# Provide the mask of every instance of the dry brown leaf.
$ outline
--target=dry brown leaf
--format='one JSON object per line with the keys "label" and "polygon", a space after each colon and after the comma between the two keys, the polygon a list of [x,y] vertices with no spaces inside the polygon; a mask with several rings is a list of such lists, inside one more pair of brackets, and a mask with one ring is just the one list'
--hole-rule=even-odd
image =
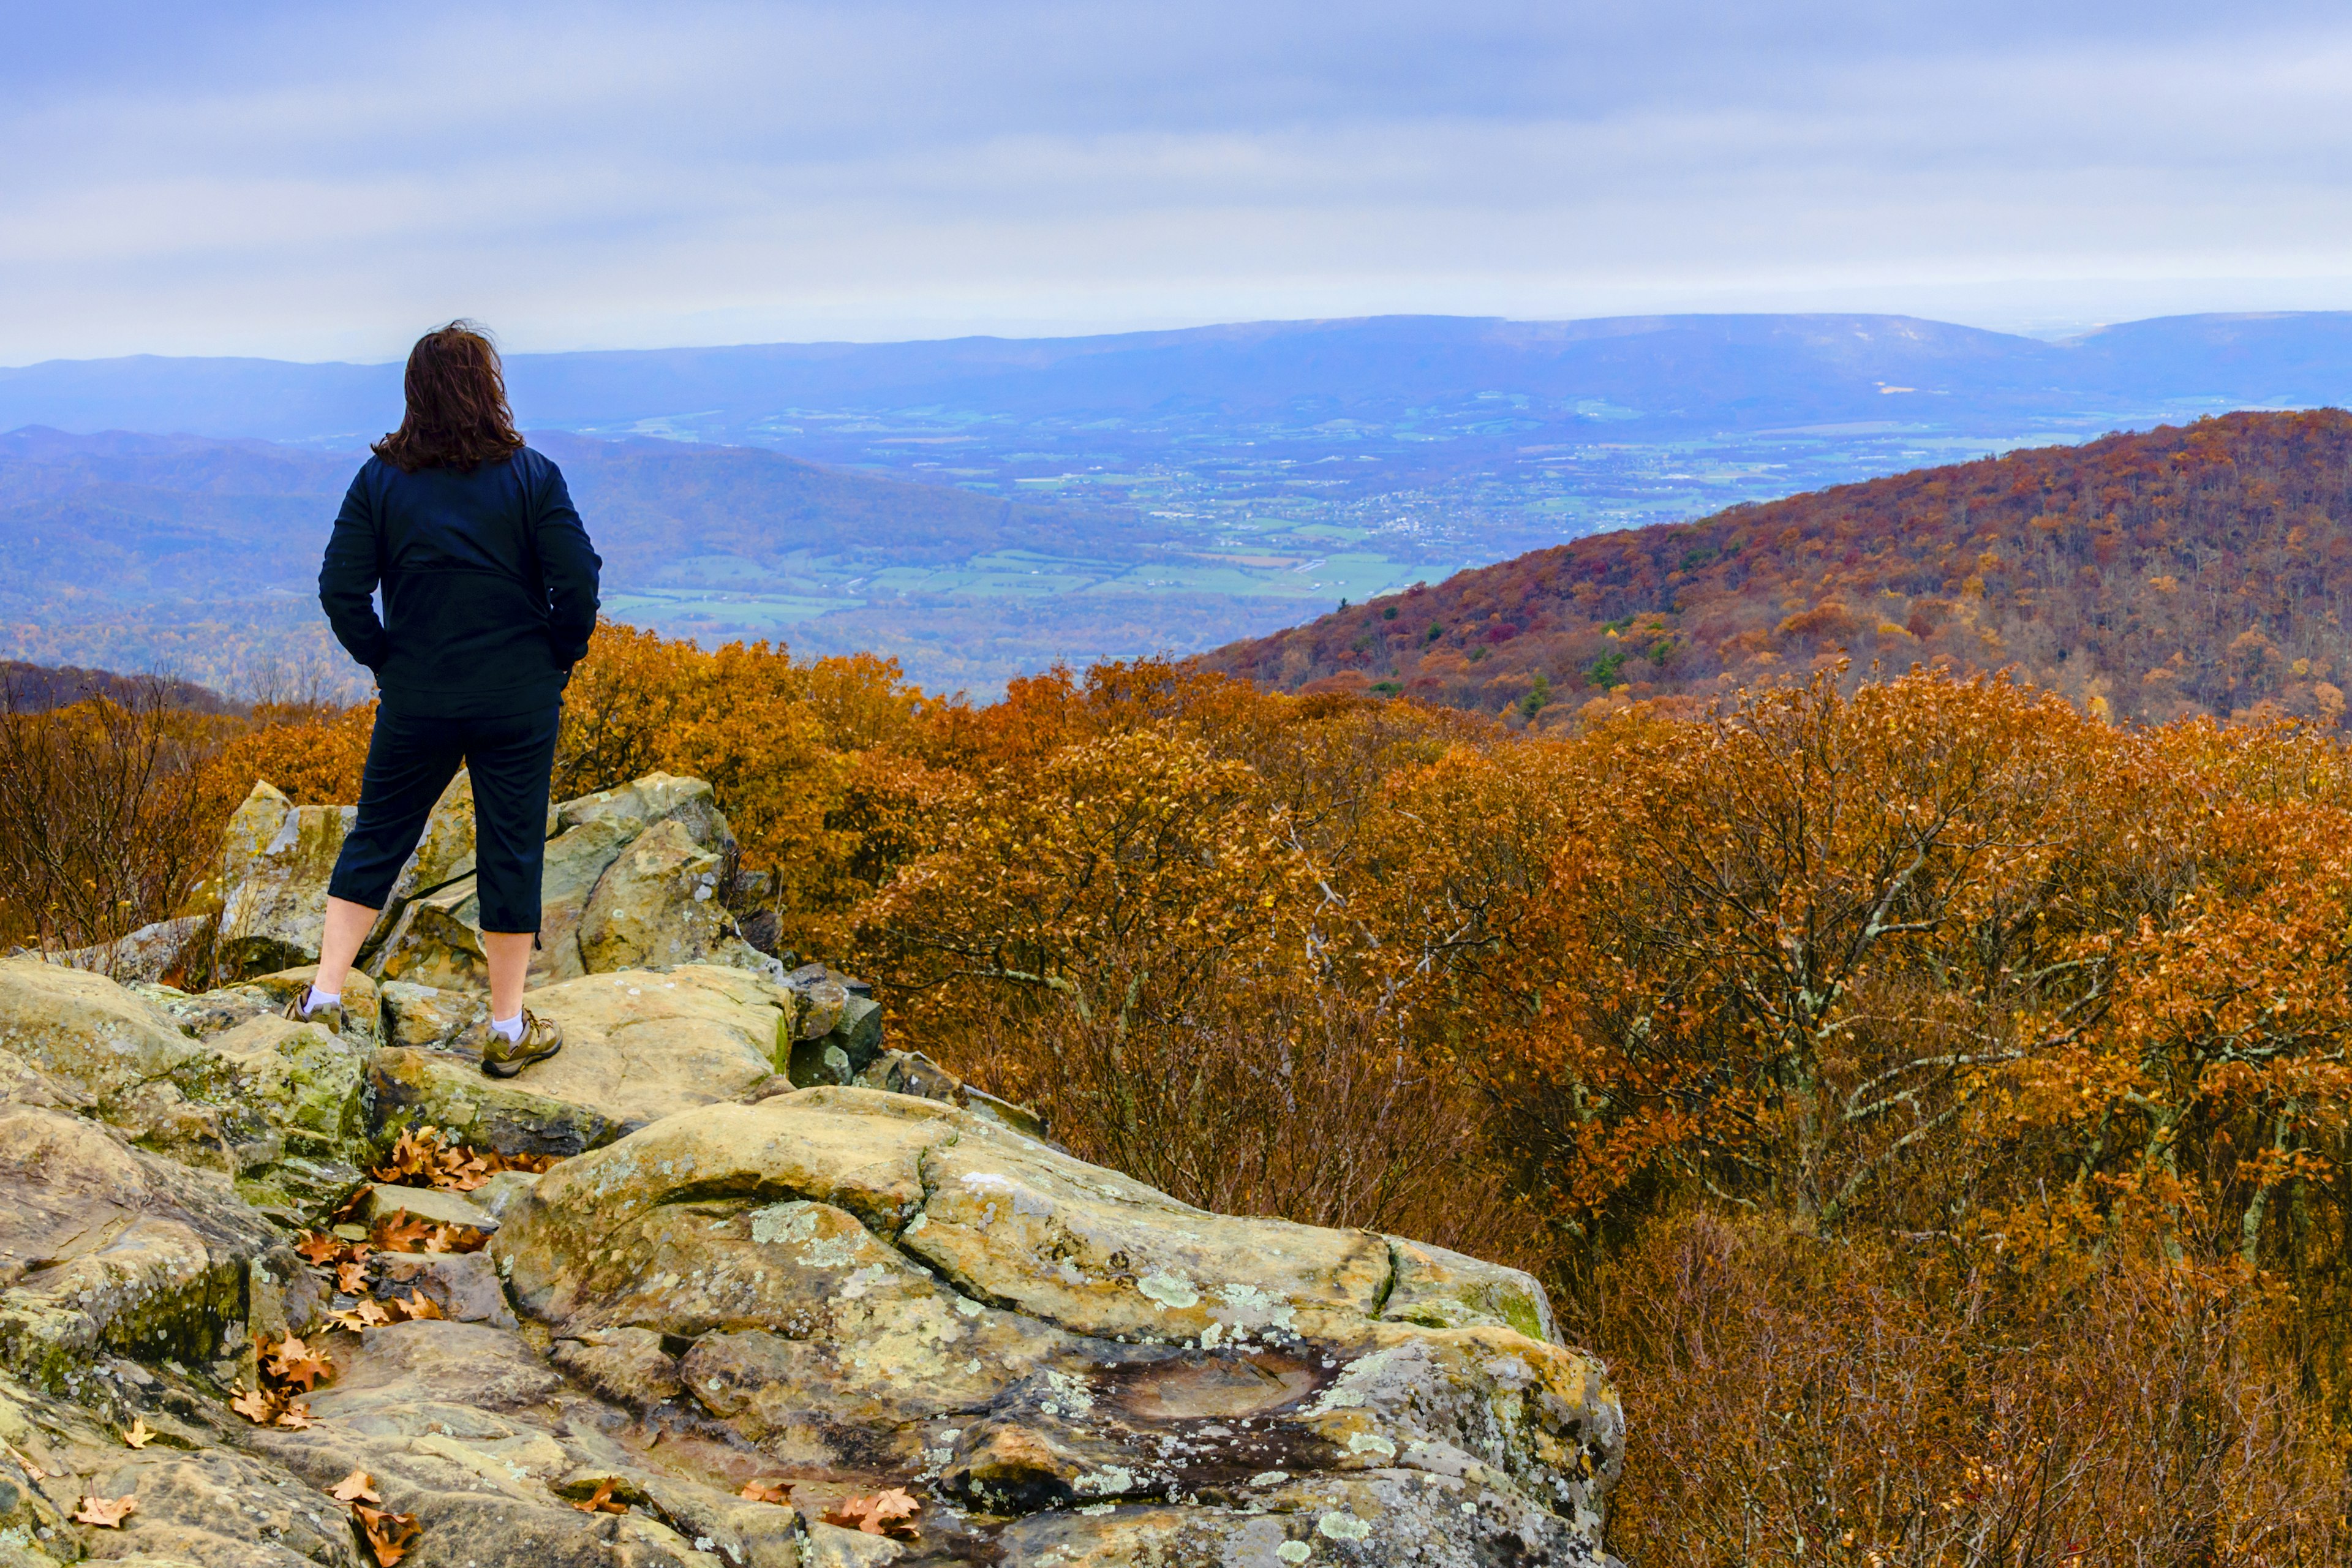
{"label": "dry brown leaf", "polygon": [[0,1446],[26,1474],[29,1479],[37,1480],[47,1478],[50,1474],[26,1454],[11,1444],[0,1442]]}
{"label": "dry brown leaf", "polygon": [[918,1529],[913,1521],[920,1508],[920,1502],[901,1488],[891,1488],[880,1492],[850,1499],[822,1515],[824,1522],[870,1534],[905,1539],[915,1537]]}
{"label": "dry brown leaf", "polygon": [[320,1383],[331,1379],[334,1370],[332,1363],[289,1332],[280,1344],[268,1352],[262,1362],[263,1371],[272,1382],[310,1392]]}
{"label": "dry brown leaf", "polygon": [[116,1499],[108,1499],[86,1494],[81,1498],[79,1510],[72,1517],[75,1521],[103,1528],[119,1529],[122,1520],[137,1510],[135,1495],[128,1495]]}
{"label": "dry brown leaf", "polygon": [[437,1304],[414,1289],[405,1299],[394,1299],[394,1304],[404,1310],[410,1321],[444,1320],[446,1315]]}
{"label": "dry brown leaf", "polygon": [[401,1133],[383,1165],[370,1168],[369,1174],[380,1182],[402,1184],[415,1184],[411,1179],[429,1174],[440,1149],[440,1140],[436,1130],[410,1128]]}
{"label": "dry brown leaf", "polygon": [[355,1469],[331,1489],[331,1495],[340,1501],[348,1502],[362,1500],[379,1504],[383,1500],[374,1488],[373,1478],[364,1470]]}
{"label": "dry brown leaf", "polygon": [[230,1401],[232,1408],[256,1425],[268,1425],[277,1418],[281,1407],[278,1400],[269,1391],[257,1387],[241,1392]]}
{"label": "dry brown leaf", "polygon": [[371,1228],[370,1237],[376,1246],[387,1251],[412,1253],[421,1250],[423,1242],[434,1228],[430,1222],[415,1216],[404,1209],[378,1219]]}
{"label": "dry brown leaf", "polygon": [[353,1218],[373,1189],[371,1184],[362,1184],[330,1215],[330,1226],[336,1225]]}
{"label": "dry brown leaf", "polygon": [[584,1500],[572,1501],[571,1506],[583,1512],[604,1512],[625,1514],[628,1512],[628,1504],[613,1499],[614,1484],[609,1479],[598,1482],[592,1495]]}
{"label": "dry brown leaf", "polygon": [[295,1250],[314,1265],[323,1265],[334,1259],[342,1252],[345,1244],[331,1235],[319,1231],[306,1231],[295,1245]]}
{"label": "dry brown leaf", "polygon": [[740,1497],[751,1500],[775,1504],[789,1504],[794,1483],[782,1480],[755,1480],[745,1483],[739,1492]]}
{"label": "dry brown leaf", "polygon": [[341,1293],[357,1296],[364,1292],[367,1283],[367,1268],[363,1258],[355,1256],[338,1264],[336,1273],[336,1287]]}
{"label": "dry brown leaf", "polygon": [[415,1516],[396,1513],[355,1501],[351,1506],[379,1568],[393,1568],[412,1551],[421,1531]]}
{"label": "dry brown leaf", "polygon": [[155,1437],[156,1434],[146,1426],[142,1416],[134,1415],[134,1423],[121,1434],[125,1445],[133,1449],[142,1449]]}
{"label": "dry brown leaf", "polygon": [[445,1224],[435,1227],[425,1245],[425,1251],[435,1253],[470,1253],[479,1251],[488,1244],[488,1233],[472,1226],[454,1224]]}
{"label": "dry brown leaf", "polygon": [[278,1427],[292,1430],[306,1430],[311,1424],[306,1403],[300,1400],[291,1401],[277,1418],[275,1424]]}

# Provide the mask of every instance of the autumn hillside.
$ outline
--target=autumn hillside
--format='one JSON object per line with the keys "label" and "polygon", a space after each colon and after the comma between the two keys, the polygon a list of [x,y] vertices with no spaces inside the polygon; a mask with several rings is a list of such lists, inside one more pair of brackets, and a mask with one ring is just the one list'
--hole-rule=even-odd
{"label": "autumn hillside", "polygon": [[1842,655],[1896,669],[1944,661],[1959,669],[2011,668],[2102,714],[2141,721],[2273,710],[2334,724],[2342,719],[2352,638],[2342,616],[2352,576],[2352,414],[2333,410],[2246,414],[1911,473],[1727,510],[1696,522],[1596,535],[1339,611],[1288,631],[1221,648],[1202,662],[1281,689],[1394,691],[1548,727],[1589,707],[1763,682]]}

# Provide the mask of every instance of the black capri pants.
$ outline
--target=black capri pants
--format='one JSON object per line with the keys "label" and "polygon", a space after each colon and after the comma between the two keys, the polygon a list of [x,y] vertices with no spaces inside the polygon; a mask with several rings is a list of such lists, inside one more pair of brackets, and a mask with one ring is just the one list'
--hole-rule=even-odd
{"label": "black capri pants", "polygon": [[382,909],[436,803],[461,764],[469,767],[475,805],[476,868],[480,929],[488,932],[537,934],[541,924],[541,889],[551,768],[562,708],[554,704],[543,711],[481,719],[406,716],[381,708],[375,719],[354,826],[342,844],[329,889],[331,896],[373,909]]}

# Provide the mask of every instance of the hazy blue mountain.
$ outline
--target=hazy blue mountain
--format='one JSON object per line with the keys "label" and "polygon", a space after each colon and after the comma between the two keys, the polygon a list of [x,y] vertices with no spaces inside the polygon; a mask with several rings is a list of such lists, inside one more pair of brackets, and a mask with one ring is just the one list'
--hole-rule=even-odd
{"label": "hazy blue mountain", "polygon": [[[2122,324],[2057,342],[1888,315],[1678,316],[1551,322],[1433,317],[1256,323],[1069,339],[796,344],[513,356],[508,363],[517,413],[569,469],[614,562],[616,613],[676,631],[788,636],[801,647],[882,647],[934,686],[987,688],[1054,658],[1203,648],[1374,595],[1602,529],[1679,519],[1895,471],[2224,411],[2352,402],[2352,313],[2171,318]],[[106,605],[131,592],[183,604],[187,668],[241,624],[302,626],[314,538],[362,444],[397,421],[399,366],[141,357],[0,369],[0,429],[30,425],[0,451],[0,602],[19,655],[125,666],[119,647],[65,636],[68,625],[118,626]],[[118,430],[184,433],[205,440],[141,442]]]}
{"label": "hazy blue mountain", "polygon": [[[2020,416],[2074,416],[2110,404],[2331,402],[2352,396],[2352,312],[2168,318],[2114,326],[2059,343],[1903,317],[1816,315],[1672,316],[1549,322],[1428,316],[1259,323],[1069,339],[968,339],[885,344],[822,343],[515,355],[509,361],[516,405],[528,425],[577,429],[663,420],[747,436],[798,409],[963,408],[997,420],[1082,415],[1173,422],[1298,413],[1303,401],[1332,414],[1387,412],[1488,394],[1610,407],[1546,411],[1575,418],[1717,428],[1888,415],[1888,385],[1954,401],[1937,421],[2000,427]],[[294,441],[372,437],[398,415],[397,366],[139,356],[0,368],[0,429],[35,423],[84,433],[116,427]]]}

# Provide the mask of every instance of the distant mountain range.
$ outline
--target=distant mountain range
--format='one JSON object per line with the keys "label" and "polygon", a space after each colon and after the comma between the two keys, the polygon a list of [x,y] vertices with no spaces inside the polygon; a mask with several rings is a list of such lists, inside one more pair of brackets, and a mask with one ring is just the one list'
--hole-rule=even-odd
{"label": "distant mountain range", "polygon": [[2009,669],[2118,721],[2284,714],[2333,728],[2344,721],[2352,677],[2352,630],[2341,612],[2352,594],[2352,414],[2247,414],[1910,473],[1731,510],[1697,521],[1594,536],[1473,571],[1204,656],[1203,664],[1287,689],[1400,692],[1449,705],[1549,723],[1586,710],[1659,698],[1708,698],[1807,674],[1839,658],[1891,670],[1937,663],[1961,672]]}
{"label": "distant mountain range", "polygon": [[[1426,316],[1255,324],[1063,340],[820,344],[515,355],[508,362],[517,412],[544,447],[572,439],[584,496],[613,511],[617,613],[677,632],[788,636],[801,647],[881,647],[931,686],[984,690],[1054,658],[1196,649],[1601,529],[1701,517],[1725,507],[1948,461],[2245,408],[2352,402],[2352,314],[2177,317],[2124,324],[2054,342],[1894,316],[1681,316],[1545,323]],[[112,624],[132,583],[160,645],[202,648],[244,620],[283,629],[307,625],[307,542],[366,440],[397,421],[399,366],[140,357],[0,369],[0,428],[47,426],[0,457],[0,542],[45,541],[0,566],[1,652],[120,665],[128,644],[71,628]],[[181,448],[34,456],[33,447],[123,429],[201,438]],[[68,532],[17,509],[36,504],[82,518],[91,550],[64,550]]]}
{"label": "distant mountain range", "polygon": [[[1830,423],[1924,421],[1991,433],[2024,419],[2062,419],[2165,404],[2331,403],[2352,397],[2352,312],[2180,316],[2125,323],[2054,342],[1905,317],[1851,315],[1673,316],[1546,322],[1433,316],[1259,323],[1070,339],[792,344],[512,355],[508,363],[517,411],[532,426],[608,433],[657,424],[664,432],[782,446],[844,433],[783,429],[808,411],[883,410],[1021,424],[1077,418],[1177,435],[1195,425],[1299,417],[1397,422],[1467,400],[1504,405],[1486,415],[1545,427],[1719,431]],[[83,433],[113,428],[294,441],[372,439],[399,411],[399,365],[138,356],[0,368],[0,429],[35,423]]]}

